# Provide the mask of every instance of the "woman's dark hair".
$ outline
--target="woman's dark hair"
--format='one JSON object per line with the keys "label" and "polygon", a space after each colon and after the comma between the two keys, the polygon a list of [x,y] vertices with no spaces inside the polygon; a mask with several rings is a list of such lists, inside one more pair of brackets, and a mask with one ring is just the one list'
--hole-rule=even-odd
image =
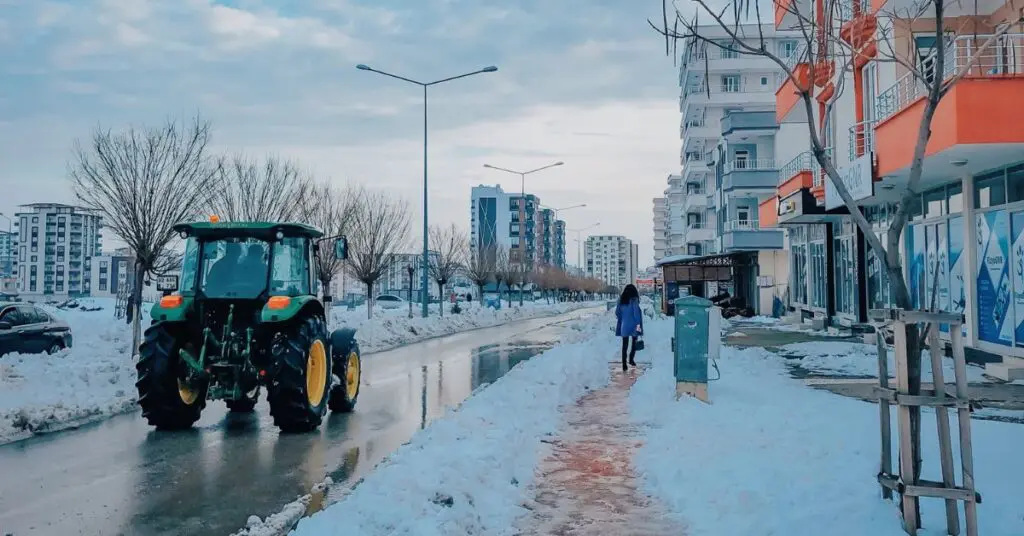
{"label": "woman's dark hair", "polygon": [[623,305],[628,305],[631,300],[635,299],[639,300],[639,294],[637,288],[632,284],[628,284],[624,289],[619,299],[619,303]]}

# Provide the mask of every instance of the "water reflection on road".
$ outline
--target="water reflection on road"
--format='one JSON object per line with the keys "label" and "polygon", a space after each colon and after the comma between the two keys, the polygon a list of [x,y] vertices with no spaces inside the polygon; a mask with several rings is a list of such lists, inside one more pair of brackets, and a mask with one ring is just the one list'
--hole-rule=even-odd
{"label": "water reflection on road", "polygon": [[[273,425],[265,402],[258,405],[256,413],[244,415],[227,414],[222,403],[211,402],[194,430],[173,433],[153,432],[137,414],[125,415],[76,430],[36,438],[0,447],[0,535],[75,534],[93,535],[228,534],[244,526],[247,516],[273,513],[329,476],[335,481],[335,493],[354,483],[416,432],[466,399],[479,386],[495,381],[514,366],[554,345],[565,331],[558,323],[593,311],[528,321],[436,339],[364,358],[364,382],[355,414],[331,414],[317,433],[281,436]],[[316,497],[310,511],[335,498]]]}

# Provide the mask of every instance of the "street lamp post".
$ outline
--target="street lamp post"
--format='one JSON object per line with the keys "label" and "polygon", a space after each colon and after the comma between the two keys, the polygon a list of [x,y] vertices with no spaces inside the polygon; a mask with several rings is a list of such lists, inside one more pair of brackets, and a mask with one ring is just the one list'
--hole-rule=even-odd
{"label": "street lamp post", "polygon": [[591,229],[600,225],[600,221],[589,226],[579,229],[569,230],[576,233],[577,251],[577,264],[581,271],[583,271],[581,249],[581,232]]}
{"label": "street lamp post", "polygon": [[[550,209],[554,212],[554,219],[556,223],[559,221],[559,212],[577,208],[582,208],[588,206],[585,204],[577,204],[579,205],[567,206],[569,207],[554,208],[549,206],[541,205],[542,207]],[[564,263],[557,268],[565,270]],[[565,246],[563,242],[562,247],[562,254],[565,254],[564,248]]]}
{"label": "street lamp post", "polygon": [[525,240],[526,212],[525,183],[525,176],[531,174],[551,168],[564,165],[565,162],[559,161],[538,168],[523,172],[499,167],[486,164],[483,167],[513,174],[521,176],[521,195],[520,202],[522,215],[520,219],[519,232],[519,249],[521,265],[524,273],[526,272],[526,257],[525,250],[526,244]]}
{"label": "street lamp post", "polygon": [[[423,90],[423,250],[421,286],[424,296],[428,295],[428,185],[427,144],[428,136],[427,91],[428,87],[450,81],[478,74],[495,72],[499,69],[495,66],[488,66],[475,71],[429,82],[422,82],[372,68],[364,64],[360,64],[355,67],[360,70],[372,72],[421,86]],[[422,305],[422,317],[428,317],[428,300],[424,299]]]}

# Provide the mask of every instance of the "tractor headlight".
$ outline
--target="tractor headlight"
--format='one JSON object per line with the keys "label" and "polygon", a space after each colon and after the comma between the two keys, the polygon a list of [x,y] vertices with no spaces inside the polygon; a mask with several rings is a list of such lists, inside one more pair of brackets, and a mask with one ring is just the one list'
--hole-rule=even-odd
{"label": "tractor headlight", "polygon": [[278,241],[279,239],[279,241],[284,239],[284,234],[281,230],[277,231],[275,236]]}
{"label": "tractor headlight", "polygon": [[188,232],[184,230],[179,233],[180,238],[183,239],[183,240],[188,238],[189,237]]}

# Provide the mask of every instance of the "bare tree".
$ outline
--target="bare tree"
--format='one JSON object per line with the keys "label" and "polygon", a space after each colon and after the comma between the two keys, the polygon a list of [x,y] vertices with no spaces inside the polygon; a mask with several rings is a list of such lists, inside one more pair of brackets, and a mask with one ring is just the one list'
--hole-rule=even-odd
{"label": "bare tree", "polygon": [[[904,8],[883,8],[875,12],[863,12],[866,3],[854,0],[824,0],[818,3],[773,3],[794,21],[796,38],[800,41],[795,58],[784,58],[766,39],[762,31],[763,22],[774,23],[774,17],[763,18],[760,5],[754,0],[734,0],[723,8],[710,5],[709,0],[692,0],[698,9],[692,17],[677,11],[670,17],[667,0],[663,0],[663,19],[660,24],[648,23],[666,38],[666,53],[676,49],[679,41],[683,41],[688,50],[717,51],[769,59],[783,71],[805,112],[812,153],[821,170],[832,184],[887,276],[894,304],[900,309],[913,310],[913,301],[903,276],[903,268],[899,253],[901,237],[920,189],[926,149],[932,134],[932,121],[939,103],[958,81],[976,70],[979,61],[1004,34],[1024,21],[1018,9],[1013,20],[989,22],[994,26],[1001,22],[1008,22],[985,36],[970,36],[977,17],[959,17],[959,29],[947,25],[946,8],[951,4],[945,0],[922,0]],[[923,106],[906,184],[901,191],[897,211],[887,230],[885,244],[875,233],[846,186],[829,149],[829,120],[834,105],[845,89],[848,71],[856,72],[872,58],[875,62],[896,64],[909,74],[899,91],[902,95],[922,98]],[[917,21],[931,26],[934,47],[928,56],[919,59],[909,50],[896,50],[895,29],[918,27]],[[922,333],[914,323],[907,328],[909,393],[920,394]],[[920,407],[911,409],[911,429],[915,479],[921,477]],[[843,25],[863,15],[874,16],[878,29],[870,38],[862,31],[866,26],[849,25],[849,33],[843,34]],[[713,39],[701,34],[699,28],[700,16],[711,20],[711,24],[725,32],[727,39]],[[958,49],[950,38],[951,33],[965,35],[969,43]],[[865,144],[864,125],[857,125],[856,143]],[[699,91],[711,91],[705,83]],[[815,4],[820,12],[808,11]],[[744,19],[754,26],[743,26]]]}
{"label": "bare tree", "polygon": [[313,192],[314,182],[293,162],[272,156],[266,157],[262,162],[241,154],[228,157],[221,157],[217,163],[217,177],[216,186],[211,197],[211,212],[228,221],[261,221],[280,222],[295,221],[301,217],[307,197]]}
{"label": "bare tree", "polygon": [[519,264],[510,257],[509,250],[505,247],[501,246],[496,249],[494,278],[495,278],[499,301],[501,297],[501,283],[505,283],[507,291],[508,306],[511,307],[511,302],[512,298],[511,289],[515,279],[515,266]]}
{"label": "bare tree", "polygon": [[483,303],[484,289],[487,283],[494,279],[495,275],[495,268],[496,248],[491,246],[482,250],[473,250],[466,268],[467,277],[477,286],[480,302]]}
{"label": "bare tree", "polygon": [[366,285],[368,317],[372,317],[373,293],[373,286],[393,263],[394,255],[405,246],[408,240],[409,222],[409,210],[407,202],[380,191],[364,192],[354,210],[349,237],[350,252],[348,266],[354,277]]}
{"label": "bare tree", "polygon": [[429,230],[429,240],[433,247],[428,264],[429,274],[438,286],[440,299],[439,304],[440,315],[443,316],[444,294],[445,287],[458,273],[466,264],[467,248],[467,235],[452,223],[448,227],[432,226]]}
{"label": "bare tree", "polygon": [[333,253],[338,237],[343,237],[353,230],[355,220],[363,192],[359,186],[338,186],[328,183],[309,185],[304,195],[296,217],[301,221],[320,229],[326,238],[319,243],[321,253],[316,257],[318,277],[323,290],[324,300],[328,305],[332,301],[331,284],[335,277],[343,273],[343,268],[347,261],[337,259]]}
{"label": "bare tree", "polygon": [[140,314],[143,282],[146,275],[158,275],[174,264],[174,258],[169,257],[170,245],[176,237],[172,225],[196,219],[201,209],[207,205],[215,170],[207,151],[210,134],[210,125],[197,116],[188,124],[172,120],[159,127],[129,127],[126,131],[116,132],[98,127],[87,144],[76,141],[68,170],[77,199],[87,207],[101,214],[107,227],[129,246],[134,256],[134,283],[129,300],[133,335],[132,352],[137,355],[141,334]]}

